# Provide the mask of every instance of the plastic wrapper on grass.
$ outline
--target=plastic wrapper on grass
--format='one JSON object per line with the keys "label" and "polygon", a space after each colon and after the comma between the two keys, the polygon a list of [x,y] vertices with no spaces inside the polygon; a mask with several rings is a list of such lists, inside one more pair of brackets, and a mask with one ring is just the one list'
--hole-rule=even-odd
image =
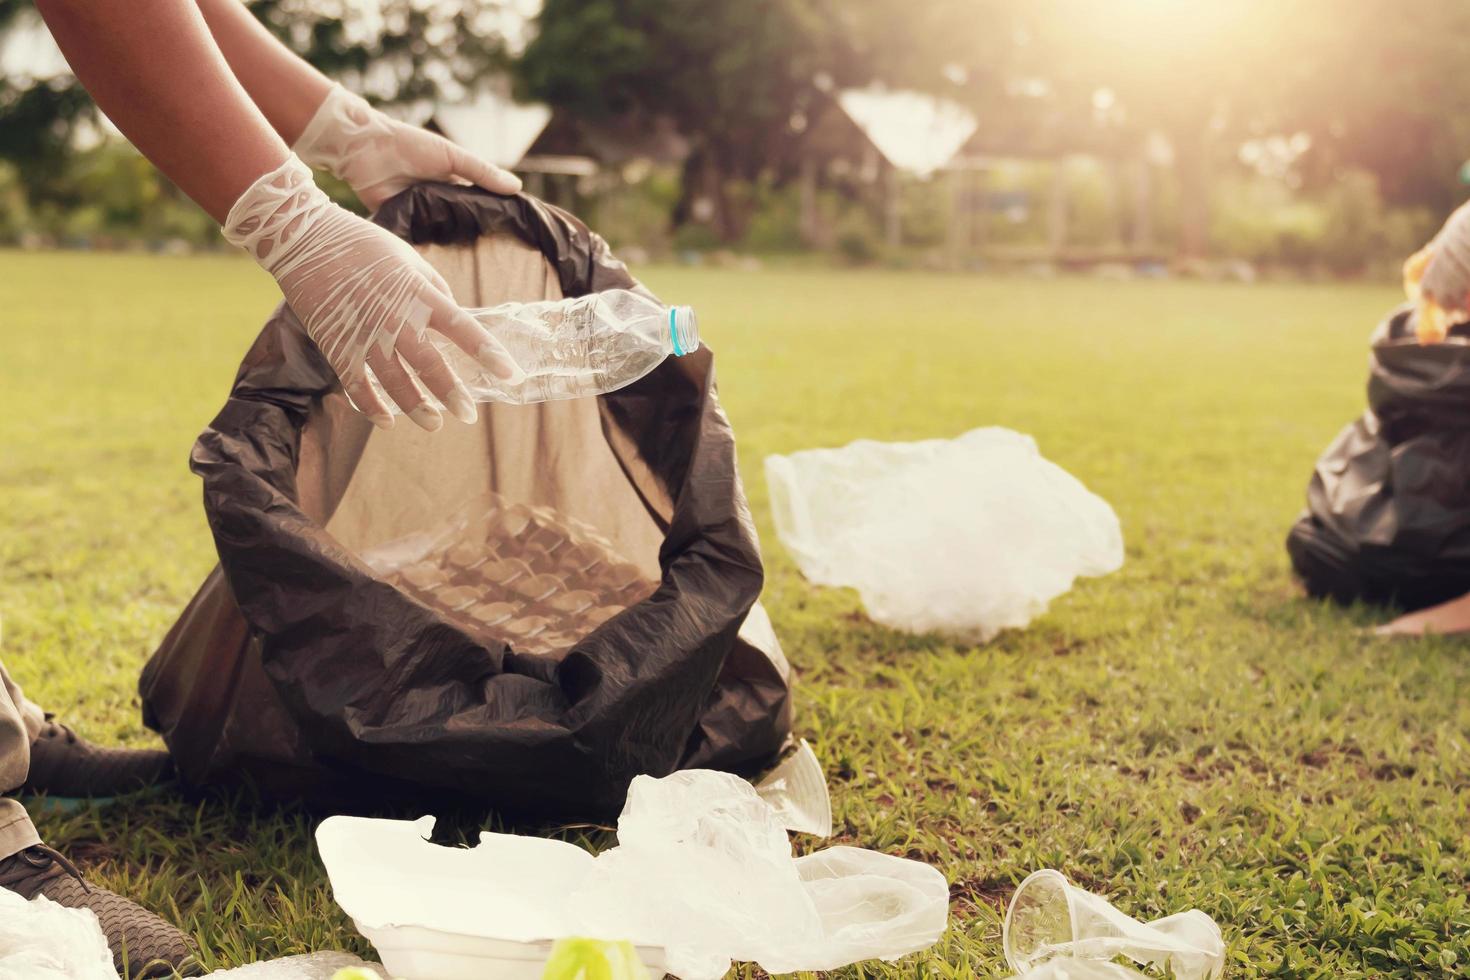
{"label": "plastic wrapper on grass", "polygon": [[118,980],[109,946],[94,913],[89,910],[64,907],[42,896],[29,901],[12,891],[0,888],[0,980]]}
{"label": "plastic wrapper on grass", "polygon": [[816,449],[767,458],[765,468],[778,535],[804,575],[813,584],[856,588],[870,617],[881,625],[917,633],[935,631],[974,641],[987,642],[1003,629],[1026,626],[1081,576],[1105,575],[1120,568],[1124,557],[1122,530],[1113,508],[1061,468],[1043,458],[1031,437],[1001,428],[983,428],[952,439],[893,444],[861,440],[839,449]]}
{"label": "plastic wrapper on grass", "polygon": [[618,827],[618,845],[595,857],[569,842],[482,832],[479,845],[469,850],[441,847],[426,841],[433,818],[417,822],[331,817],[318,829],[317,842],[338,903],[376,947],[390,973],[471,980],[487,976],[537,976],[526,971],[548,959],[557,940],[580,936],[631,943],[639,962],[657,976],[665,970],[685,980],[719,980],[735,960],[756,962],[770,973],[833,969],[869,958],[896,959],[934,944],[946,929],[949,897],[945,876],[923,863],[851,847],[834,847],[794,859],[785,819],[745,781],[728,773],[691,769],[659,779],[640,777],[633,782]]}

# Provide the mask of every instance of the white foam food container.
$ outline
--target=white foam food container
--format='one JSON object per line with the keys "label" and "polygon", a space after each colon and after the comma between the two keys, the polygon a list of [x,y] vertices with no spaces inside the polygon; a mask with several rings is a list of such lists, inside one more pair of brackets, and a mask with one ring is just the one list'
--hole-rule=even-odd
{"label": "white foam food container", "polygon": [[[454,849],[429,842],[435,818],[403,821],[334,816],[321,823],[316,840],[338,904],[376,949],[389,975],[399,980],[539,980],[555,939],[578,934],[565,909],[565,902],[592,868],[592,855],[568,842],[483,832],[478,847]],[[663,950],[638,946],[638,955],[656,978],[664,973]]]}
{"label": "white foam food container", "polygon": [[[398,980],[540,980],[553,946],[553,941],[519,942],[458,934],[417,926],[371,928],[355,922],[360,932],[373,944],[390,976]],[[662,977],[666,971],[663,950],[640,946],[634,948],[652,977]]]}

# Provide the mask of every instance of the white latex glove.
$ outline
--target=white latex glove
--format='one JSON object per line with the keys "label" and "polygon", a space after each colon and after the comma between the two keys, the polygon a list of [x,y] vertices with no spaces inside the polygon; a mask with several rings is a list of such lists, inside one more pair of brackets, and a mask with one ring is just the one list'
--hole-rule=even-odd
{"label": "white latex glove", "polygon": [[454,301],[446,283],[408,244],[387,231],[335,205],[313,182],[310,169],[293,155],[278,168],[258,179],[233,205],[222,230],[229,241],[246,249],[277,281],[288,305],[335,370],[354,406],[382,428],[392,428],[393,414],[384,394],[421,427],[431,431],[443,424],[439,408],[426,396],[425,389],[461,421],[473,423],[478,413],[463,383],[429,341],[428,330],[437,331],[499,377],[509,379],[520,373],[505,348]]}
{"label": "white latex glove", "polygon": [[371,107],[365,100],[334,84],[292,149],[306,163],[324,169],[348,183],[366,207],[374,211],[385,200],[414,183],[427,180],[461,180],[504,195],[519,192],[522,182],[514,175],[479,158],[441,136],[394,119]]}
{"label": "white latex glove", "polygon": [[1446,221],[1434,239],[1404,264],[1405,290],[1418,307],[1417,332],[1421,342],[1437,342],[1444,339],[1450,327],[1470,318],[1470,205],[1462,205]]}

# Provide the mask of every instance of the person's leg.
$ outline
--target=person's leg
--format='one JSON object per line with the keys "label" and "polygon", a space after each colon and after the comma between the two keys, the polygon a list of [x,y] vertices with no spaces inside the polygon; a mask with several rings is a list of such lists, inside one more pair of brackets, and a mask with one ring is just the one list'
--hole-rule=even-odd
{"label": "person's leg", "polygon": [[[31,900],[40,894],[66,907],[86,907],[95,913],[113,951],[115,968],[134,977],[173,975],[174,968],[189,969],[194,962],[188,939],[179,930],[129,900],[104,889],[84,883],[75,867],[57,852],[43,844],[25,807],[16,799],[0,798],[0,886]],[[0,792],[9,792],[26,785],[30,776],[31,750],[48,725],[43,712],[26,698],[0,661]]]}
{"label": "person's leg", "polygon": [[39,836],[24,806],[14,799],[5,798],[0,800],[0,861],[41,843]]}
{"label": "person's leg", "polygon": [[[128,749],[97,746],[83,739],[67,727],[49,719],[44,711],[26,698],[21,689],[0,662],[0,792],[42,793],[64,797],[107,797],[137,790],[170,779],[173,770],[167,753],[152,749]],[[12,815],[18,821],[25,811],[17,805],[0,808],[0,827]],[[5,838],[0,830],[0,859],[15,851],[5,851]]]}
{"label": "person's leg", "polygon": [[[7,792],[22,786],[28,773],[31,743],[39,732],[43,719],[42,713],[26,700],[4,666],[0,662],[0,792]],[[41,842],[24,806],[12,799],[0,799],[0,861]]]}

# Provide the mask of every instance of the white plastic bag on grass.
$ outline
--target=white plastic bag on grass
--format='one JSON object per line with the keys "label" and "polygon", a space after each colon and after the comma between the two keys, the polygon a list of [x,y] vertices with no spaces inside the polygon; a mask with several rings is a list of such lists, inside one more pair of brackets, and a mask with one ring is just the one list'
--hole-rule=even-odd
{"label": "white plastic bag on grass", "polygon": [[871,619],[892,628],[916,632],[940,631],[968,640],[987,641],[1003,629],[1025,626],[1080,576],[1098,576],[1117,570],[1123,563],[1123,540],[1118,518],[1110,506],[1064,470],[1042,457],[1033,438],[1002,428],[980,428],[953,439],[891,444],[862,439],[839,449],[817,449],[767,457],[765,468],[778,535],[806,578],[814,584],[856,588]]}
{"label": "white plastic bag on grass", "polygon": [[669,972],[686,980],[718,980],[734,960],[756,962],[770,974],[835,969],[867,958],[894,960],[934,944],[946,929],[949,895],[945,876],[925,864],[857,848],[834,847],[794,860],[783,820],[746,781],[726,773],[695,769],[660,778],[635,778],[618,825],[619,846],[598,856],[591,875],[573,895],[571,911],[586,934],[625,936],[665,948]]}
{"label": "white plastic bag on grass", "polygon": [[[643,776],[633,780],[618,826],[618,845],[596,857],[568,842],[482,832],[477,848],[444,848],[426,841],[433,818],[415,822],[331,816],[317,830],[317,841],[337,902],[376,947],[390,974],[484,979],[519,975],[508,970],[529,960],[544,962],[556,940],[574,936],[632,943],[656,976],[665,969],[683,980],[720,980],[734,959],[756,961],[770,973],[830,969],[868,958],[896,959],[936,943],[947,924],[948,890],[943,874],[918,862],[849,847],[836,847],[794,860],[786,820],[744,780],[723,772],[689,770],[658,779]],[[415,964],[452,952],[460,972],[419,970]]]}
{"label": "white plastic bag on grass", "polygon": [[112,964],[112,956],[95,914],[89,910],[66,908],[42,896],[29,901],[12,891],[0,889],[0,980],[119,980]]}

